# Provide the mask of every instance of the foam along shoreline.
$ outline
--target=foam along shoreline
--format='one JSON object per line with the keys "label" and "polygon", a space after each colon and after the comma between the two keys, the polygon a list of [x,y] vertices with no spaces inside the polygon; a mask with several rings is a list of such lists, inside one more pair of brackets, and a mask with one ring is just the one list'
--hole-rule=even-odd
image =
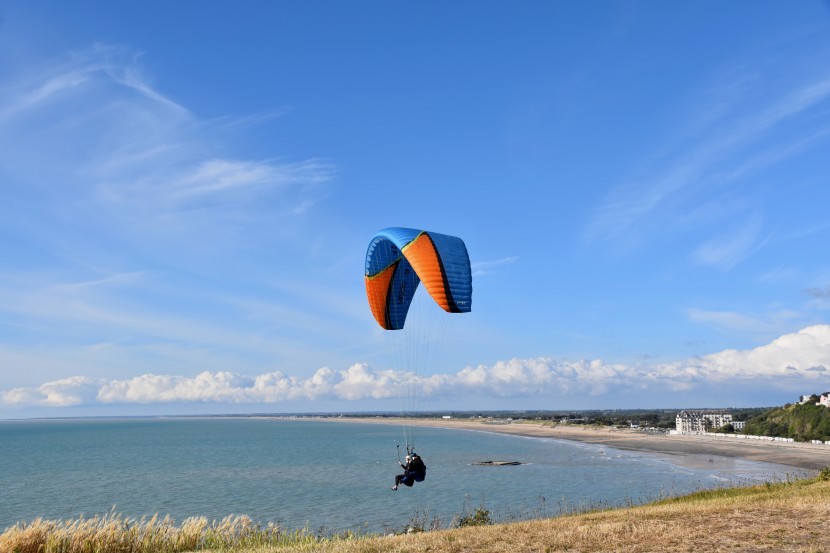
{"label": "foam along shoreline", "polygon": [[[807,443],[752,440],[729,440],[713,436],[689,435],[650,434],[643,431],[590,426],[556,425],[528,421],[504,423],[496,423],[482,419],[428,419],[414,418],[405,420],[408,425],[490,432],[540,438],[563,439],[602,445],[624,450],[672,456],[676,463],[688,466],[699,466],[711,456],[728,457],[790,466],[811,471],[818,471],[830,465],[830,445],[819,445]],[[338,417],[324,420],[357,423],[400,425],[402,419],[374,417]]]}

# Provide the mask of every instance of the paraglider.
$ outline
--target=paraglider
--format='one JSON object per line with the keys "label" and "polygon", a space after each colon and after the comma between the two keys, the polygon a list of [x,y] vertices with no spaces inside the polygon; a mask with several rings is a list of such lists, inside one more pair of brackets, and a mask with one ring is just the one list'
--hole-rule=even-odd
{"label": "paraglider", "polygon": [[404,326],[409,308],[418,285],[422,282],[428,293],[441,308],[450,313],[471,312],[472,282],[470,264],[465,244],[460,238],[427,231],[397,227],[383,229],[375,235],[369,245],[366,256],[365,282],[368,301],[374,316],[379,325],[387,330],[401,330]]}
{"label": "paraglider", "polygon": [[[396,476],[393,491],[401,484],[410,486],[425,479],[426,468],[420,456],[415,453],[411,429],[405,418],[418,407],[422,391],[421,374],[427,362],[427,352],[435,350],[433,340],[442,339],[446,333],[439,331],[440,325],[427,324],[422,328],[412,329],[412,323],[406,324],[418,288],[421,283],[429,298],[426,303],[436,305],[448,313],[466,313],[471,311],[472,279],[469,257],[464,241],[457,237],[422,230],[398,227],[380,230],[369,243],[365,263],[365,283],[367,298],[372,314],[380,326],[394,335],[400,335],[396,348],[402,365],[409,369],[407,382],[400,389],[402,417],[404,421],[404,437],[406,444],[406,465],[398,460],[405,473]],[[432,308],[431,313],[441,312]]]}
{"label": "paraglider", "polygon": [[411,454],[406,456],[406,464],[398,462],[404,470],[404,474],[396,475],[394,484],[391,489],[395,492],[401,484],[411,488],[415,482],[424,482],[426,475],[426,466],[420,456],[412,450]]}

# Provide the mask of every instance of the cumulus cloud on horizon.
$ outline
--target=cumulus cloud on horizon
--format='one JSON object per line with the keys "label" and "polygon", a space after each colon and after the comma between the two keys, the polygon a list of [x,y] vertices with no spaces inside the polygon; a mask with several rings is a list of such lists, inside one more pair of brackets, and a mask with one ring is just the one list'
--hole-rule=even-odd
{"label": "cumulus cloud on horizon", "polygon": [[563,396],[584,394],[597,396],[634,390],[667,393],[687,391],[707,384],[794,380],[800,383],[827,386],[830,363],[830,325],[816,325],[782,336],[768,344],[749,350],[729,350],[672,363],[627,365],[607,363],[599,359],[570,361],[547,357],[511,360],[465,368],[454,374],[417,375],[410,372],[374,369],[364,363],[357,363],[344,370],[320,368],[309,378],[286,375],[278,371],[251,377],[228,371],[204,371],[194,376],[144,374],[125,380],[99,379],[77,376],[49,382],[36,387],[0,391],[0,405],[10,407],[174,403],[275,404],[291,401],[341,400],[348,401],[397,398],[400,388],[414,384],[422,387],[424,395],[435,398],[480,395],[495,397]]}

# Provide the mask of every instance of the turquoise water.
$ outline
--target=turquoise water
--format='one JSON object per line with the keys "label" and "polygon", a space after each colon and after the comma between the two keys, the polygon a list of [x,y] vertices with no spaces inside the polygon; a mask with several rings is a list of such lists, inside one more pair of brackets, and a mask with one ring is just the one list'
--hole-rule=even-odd
{"label": "turquoise water", "polygon": [[[35,518],[64,519],[108,513],[112,509],[132,518],[170,514],[178,522],[191,515],[219,519],[231,514],[246,514],[254,520],[319,531],[403,529],[413,517],[430,522],[436,518],[446,527],[457,514],[483,505],[499,520],[547,516],[582,506],[617,505],[750,480],[784,479],[794,468],[717,457],[703,468],[681,467],[664,458],[564,440],[527,438],[482,432],[426,428],[417,429],[416,444],[428,467],[427,482],[394,492],[389,489],[398,470],[396,445],[402,442],[403,430],[398,426],[297,420],[240,418],[157,419],[0,421],[0,529]],[[526,465],[488,468],[471,464],[483,460],[518,460]]]}

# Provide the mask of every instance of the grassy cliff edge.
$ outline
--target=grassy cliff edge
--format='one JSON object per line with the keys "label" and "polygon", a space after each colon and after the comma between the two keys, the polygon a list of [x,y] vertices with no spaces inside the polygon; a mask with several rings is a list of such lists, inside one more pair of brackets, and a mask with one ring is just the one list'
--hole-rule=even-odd
{"label": "grassy cliff edge", "polygon": [[811,553],[830,552],[830,470],[825,469],[820,477],[808,480],[701,492],[637,507],[614,509],[555,518],[478,527],[471,527],[395,537],[334,541],[288,549],[246,549],[244,553],[268,553],[278,551],[322,551],[334,553],[419,552],[481,553],[583,551],[680,552],[701,551],[787,551]]}
{"label": "grassy cliff edge", "polygon": [[323,539],[302,532],[284,533],[273,527],[258,527],[242,516],[213,525],[202,519],[190,519],[179,526],[157,519],[139,524],[116,516],[100,519],[94,524],[78,521],[59,523],[41,520],[12,527],[0,536],[0,553],[84,553],[103,552],[168,553],[191,551],[247,553],[306,552],[315,551],[335,553],[426,552],[474,553],[584,551],[658,551],[667,553],[697,551],[776,551],[814,553],[830,553],[830,470],[829,466],[815,478],[699,492],[635,507],[611,509],[545,519],[391,536],[359,536],[350,534]]}

